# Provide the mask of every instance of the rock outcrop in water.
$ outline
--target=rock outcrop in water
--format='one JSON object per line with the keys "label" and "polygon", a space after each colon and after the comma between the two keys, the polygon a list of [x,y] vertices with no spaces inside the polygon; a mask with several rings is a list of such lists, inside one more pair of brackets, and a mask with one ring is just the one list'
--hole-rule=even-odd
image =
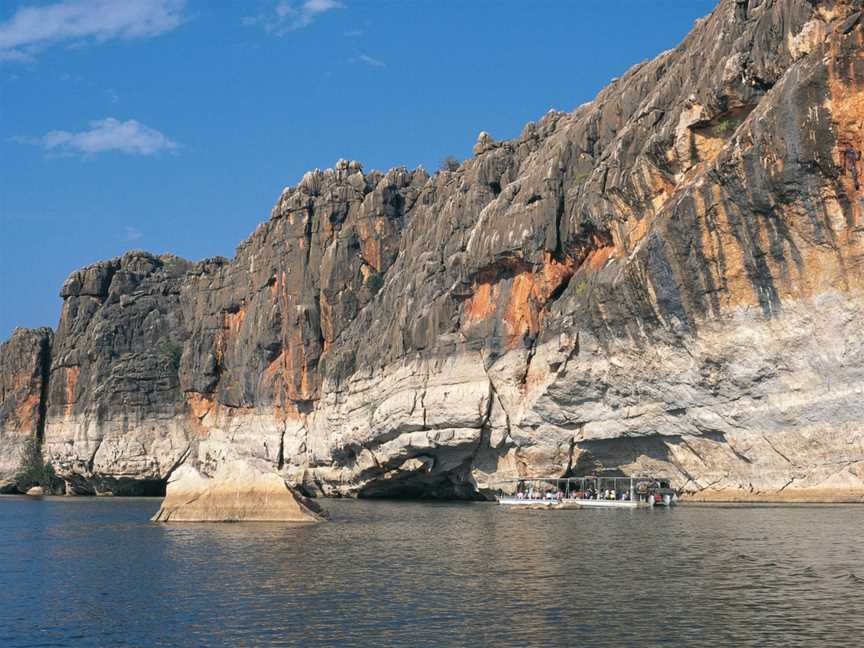
{"label": "rock outcrop in water", "polygon": [[163,503],[152,521],[165,522],[199,522],[254,521],[316,523],[324,520],[326,515],[315,503],[299,495],[280,477],[269,470],[267,466],[257,467],[243,461],[233,461],[220,464],[211,476],[204,475],[189,465],[180,466],[171,476]]}
{"label": "rock outcrop in water", "polygon": [[[477,497],[497,478],[604,471],[663,473],[694,497],[709,499],[864,499],[864,198],[860,152],[864,147],[864,29],[858,4],[844,0],[753,0],[744,21],[732,0],[723,0],[677,48],[634,67],[573,113],[550,112],[512,141],[497,142],[483,132],[470,159],[456,170],[365,172],[357,162],[338,161],[336,168],[307,173],[296,187],[285,188],[268,221],[238,248],[235,258],[191,262],[137,252],[75,272],[63,286],[64,309],[54,339],[45,408],[44,451],[72,492],[155,493],[179,468],[194,470],[207,485],[226,466],[244,462],[315,495]],[[2,454],[9,455],[11,433],[4,422]]]}

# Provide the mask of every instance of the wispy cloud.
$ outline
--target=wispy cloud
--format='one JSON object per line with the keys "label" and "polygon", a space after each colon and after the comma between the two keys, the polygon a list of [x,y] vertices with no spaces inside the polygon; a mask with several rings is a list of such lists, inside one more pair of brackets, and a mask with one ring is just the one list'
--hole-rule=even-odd
{"label": "wispy cloud", "polygon": [[349,29],[344,32],[344,36],[351,38],[363,36],[365,32],[361,29]]}
{"label": "wispy cloud", "polygon": [[279,0],[270,11],[254,16],[243,17],[243,24],[249,26],[260,26],[267,32],[278,36],[282,36],[290,32],[309,26],[318,17],[327,12],[345,7],[344,3],[337,0],[305,0],[301,2],[292,2],[288,0]]}
{"label": "wispy cloud", "polygon": [[152,37],[174,29],[185,20],[183,12],[187,0],[65,0],[52,4],[20,7],[8,20],[0,24],[0,60],[14,61],[31,59],[39,52],[51,46],[64,43],[77,45],[93,42],[99,43],[114,39],[128,39]]}
{"label": "wispy cloud", "polygon": [[124,229],[124,240],[129,241],[135,241],[140,239],[143,237],[143,233],[137,228],[133,226],[126,226]]}
{"label": "wispy cloud", "polygon": [[362,53],[358,55],[349,59],[349,63],[360,63],[368,65],[374,67],[386,67],[386,63],[383,61]]}
{"label": "wispy cloud", "polygon": [[91,121],[87,130],[76,132],[57,130],[49,132],[40,137],[17,137],[13,139],[17,142],[39,146],[48,153],[58,155],[81,155],[87,157],[110,151],[114,151],[132,155],[150,156],[165,151],[172,151],[178,149],[178,144],[159,131],[146,126],[135,120],[120,121],[114,118]]}

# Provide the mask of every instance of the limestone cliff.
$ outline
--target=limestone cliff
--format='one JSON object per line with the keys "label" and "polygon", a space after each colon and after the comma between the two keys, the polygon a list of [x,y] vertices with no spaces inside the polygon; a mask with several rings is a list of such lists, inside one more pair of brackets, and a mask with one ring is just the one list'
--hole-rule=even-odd
{"label": "limestone cliff", "polygon": [[75,272],[63,287],[64,308],[52,348],[43,451],[75,492],[150,492],[183,464],[207,478],[237,460],[263,465],[311,494],[481,496],[496,478],[599,470],[662,473],[695,497],[723,499],[864,499],[864,225],[861,151],[864,147],[864,29],[857,1],[752,0],[745,18],[733,0],[722,0],[677,48],[636,66],[573,113],[550,112],[511,142],[480,134],[473,157],[454,171],[365,172],[356,161],[305,174],[298,186],[284,189],[268,221],[239,246],[235,258],[191,262],[137,252]]}
{"label": "limestone cliff", "polygon": [[18,328],[9,340],[0,345],[0,492],[13,492],[17,490],[13,479],[21,466],[22,452],[27,442],[34,438],[41,439],[44,431],[44,407],[50,364],[50,351],[53,334],[51,330],[46,328],[31,330]]}

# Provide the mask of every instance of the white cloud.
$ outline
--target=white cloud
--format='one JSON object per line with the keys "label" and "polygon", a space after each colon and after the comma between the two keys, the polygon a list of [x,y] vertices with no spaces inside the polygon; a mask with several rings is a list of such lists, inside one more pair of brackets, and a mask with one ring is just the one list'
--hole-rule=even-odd
{"label": "white cloud", "polygon": [[126,39],[152,37],[174,29],[184,21],[183,10],[187,0],[65,0],[52,4],[21,7],[7,20],[0,24],[0,60],[18,61],[31,59],[38,52],[56,44],[65,43],[76,45],[91,42],[99,43],[113,39]]}
{"label": "white cloud", "polygon": [[361,63],[375,67],[386,67],[386,63],[381,60],[372,57],[362,53],[357,56],[350,59],[349,60],[350,63]]}
{"label": "white cloud", "polygon": [[273,9],[267,13],[243,18],[243,24],[248,26],[259,25],[267,32],[278,36],[282,36],[288,33],[308,26],[320,15],[333,10],[344,8],[344,4],[337,0],[306,0],[302,2],[292,2],[288,0],[279,0]]}
{"label": "white cloud", "polygon": [[165,151],[177,150],[178,144],[159,131],[148,127],[135,120],[120,121],[114,118],[107,118],[102,120],[90,121],[88,130],[73,132],[57,130],[36,138],[28,137],[18,137],[13,139],[21,143],[37,145],[52,154],[93,156],[104,152],[115,151],[133,155],[149,156]]}
{"label": "white cloud", "polygon": [[143,233],[137,228],[133,226],[126,226],[124,229],[124,239],[127,241],[135,241],[140,239],[143,237]]}

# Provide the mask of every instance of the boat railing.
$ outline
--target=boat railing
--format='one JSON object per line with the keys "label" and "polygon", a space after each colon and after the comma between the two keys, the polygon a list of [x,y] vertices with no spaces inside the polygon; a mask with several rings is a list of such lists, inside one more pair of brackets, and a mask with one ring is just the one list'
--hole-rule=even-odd
{"label": "boat railing", "polygon": [[527,503],[551,500],[565,501],[579,499],[638,501],[646,501],[649,495],[671,490],[669,480],[648,476],[601,476],[591,475],[582,477],[529,477],[498,480],[491,485],[498,486],[499,499],[505,496],[509,502],[511,498],[523,500]]}

